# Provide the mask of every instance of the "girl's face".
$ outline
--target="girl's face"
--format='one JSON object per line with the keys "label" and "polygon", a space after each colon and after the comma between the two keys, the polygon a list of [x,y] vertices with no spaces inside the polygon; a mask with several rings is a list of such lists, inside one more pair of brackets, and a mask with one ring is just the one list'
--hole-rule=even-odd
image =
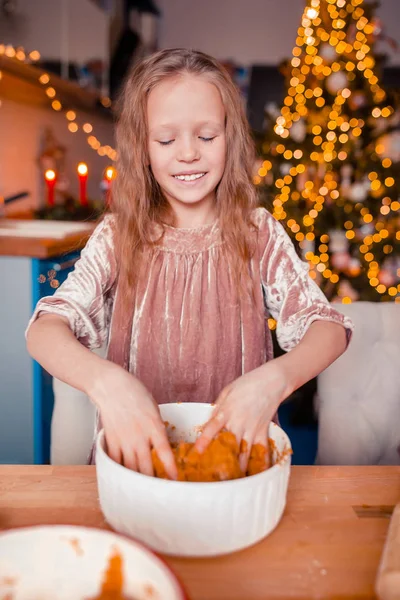
{"label": "girl's face", "polygon": [[214,209],[216,187],[220,181],[224,171],[226,155],[225,122],[225,110],[217,87],[200,76],[186,75],[180,77],[168,78],[156,86],[149,95],[147,108],[148,126],[148,142],[150,163],[153,174],[172,208],[176,213],[185,206],[208,208]]}

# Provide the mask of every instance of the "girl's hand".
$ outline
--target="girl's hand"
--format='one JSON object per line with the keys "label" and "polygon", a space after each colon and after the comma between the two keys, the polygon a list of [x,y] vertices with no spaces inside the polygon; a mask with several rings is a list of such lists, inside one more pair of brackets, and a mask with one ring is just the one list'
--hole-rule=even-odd
{"label": "girl's hand", "polygon": [[206,423],[201,434],[196,442],[196,447],[199,452],[203,452],[212,439],[224,428],[235,434],[239,445],[242,439],[247,442],[246,452],[242,453],[240,457],[240,466],[243,472],[246,471],[251,448],[254,443],[259,443],[268,448],[267,442],[269,425],[279,406],[285,397],[286,385],[283,371],[275,361],[271,361],[240,377],[223,389],[217,400],[212,418]]}
{"label": "girl's hand", "polygon": [[158,407],[150,393],[140,381],[121,367],[107,361],[101,376],[96,378],[92,389],[87,393],[99,409],[105,432],[108,452],[113,460],[131,469],[150,476],[154,475],[151,457],[151,448],[155,449],[168,475],[172,479],[177,479],[177,469],[164,425],[161,419]]}

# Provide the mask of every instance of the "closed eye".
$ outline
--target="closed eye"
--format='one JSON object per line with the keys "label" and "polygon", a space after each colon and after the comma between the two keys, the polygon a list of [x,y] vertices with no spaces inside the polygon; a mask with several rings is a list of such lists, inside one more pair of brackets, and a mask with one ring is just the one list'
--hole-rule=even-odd
{"label": "closed eye", "polygon": [[[199,136],[199,139],[205,142],[212,142],[215,138],[217,136],[211,137],[207,137]],[[173,143],[171,142],[176,141],[173,139],[172,140],[164,141],[159,141],[159,144],[163,146],[167,146],[171,144]]]}

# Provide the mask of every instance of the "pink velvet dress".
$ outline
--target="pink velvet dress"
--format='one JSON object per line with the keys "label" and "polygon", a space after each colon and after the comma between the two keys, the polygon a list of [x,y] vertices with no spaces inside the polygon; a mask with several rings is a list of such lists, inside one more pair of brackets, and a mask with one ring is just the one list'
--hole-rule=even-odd
{"label": "pink velvet dress", "polygon": [[109,359],[125,367],[144,383],[158,403],[181,402],[213,402],[224,387],[241,375],[259,366],[273,357],[272,339],[266,320],[270,315],[277,320],[277,338],[281,347],[288,352],[299,343],[312,322],[323,319],[346,327],[349,339],[352,329],[351,321],[333,308],[308,273],[308,265],[299,259],[289,238],[281,225],[263,208],[255,210],[253,220],[258,227],[257,248],[249,266],[255,293],[243,292],[240,299],[227,259],[218,223],[196,228],[182,229],[166,226],[161,244],[149,255],[145,278],[141,279],[134,304],[128,314],[121,314],[118,301],[118,290],[113,242],[112,216],[107,216],[92,235],[73,271],[53,295],[39,300],[30,324],[42,313],[55,313],[67,318],[77,340],[90,349],[107,346]]}

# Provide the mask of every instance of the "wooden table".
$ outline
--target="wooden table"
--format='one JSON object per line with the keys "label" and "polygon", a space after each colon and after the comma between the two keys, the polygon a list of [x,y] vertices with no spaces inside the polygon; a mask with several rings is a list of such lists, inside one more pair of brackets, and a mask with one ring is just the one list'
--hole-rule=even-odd
{"label": "wooden table", "polygon": [[[400,500],[400,467],[292,467],[286,512],[276,530],[262,542],[244,551],[214,559],[166,559],[183,581],[191,600],[207,600],[316,599],[374,599],[374,581],[393,506]],[[71,524],[108,528],[98,506],[95,472],[95,468],[88,466],[0,466],[0,529],[42,524]]]}
{"label": "wooden table", "polygon": [[38,237],[8,236],[0,236],[0,256],[20,256],[44,259],[62,255],[74,251],[78,251],[84,247],[95,227],[95,223],[86,223],[87,231],[81,231],[69,234],[62,238],[55,238],[50,235],[39,238]]}

